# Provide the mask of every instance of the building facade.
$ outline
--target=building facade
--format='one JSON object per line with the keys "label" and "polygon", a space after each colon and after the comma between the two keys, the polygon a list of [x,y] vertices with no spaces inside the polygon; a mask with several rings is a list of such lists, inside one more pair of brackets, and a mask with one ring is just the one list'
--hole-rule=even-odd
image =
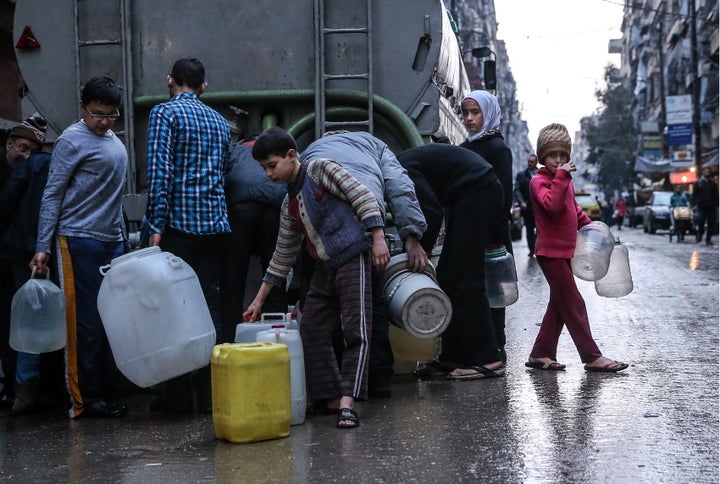
{"label": "building facade", "polygon": [[627,78],[634,95],[630,113],[639,132],[635,170],[647,175],[652,182],[668,184],[691,182],[700,166],[709,166],[717,172],[718,151],[718,0],[626,0],[622,25],[623,38],[610,41],[609,52],[621,54],[621,70]]}
{"label": "building facade", "polygon": [[[528,155],[535,151],[530,141],[527,124],[522,118],[516,93],[516,83],[510,67],[510,60],[503,40],[497,40],[497,24],[494,0],[446,0],[446,4],[457,24],[458,34],[464,54],[464,59],[472,89],[488,90],[496,95],[502,112],[501,131],[513,153],[514,173],[526,168],[526,160]],[[487,60],[495,61],[495,74],[496,82],[495,89],[488,89],[485,69]],[[483,53],[488,55],[481,57],[473,57],[473,50],[486,47]]]}

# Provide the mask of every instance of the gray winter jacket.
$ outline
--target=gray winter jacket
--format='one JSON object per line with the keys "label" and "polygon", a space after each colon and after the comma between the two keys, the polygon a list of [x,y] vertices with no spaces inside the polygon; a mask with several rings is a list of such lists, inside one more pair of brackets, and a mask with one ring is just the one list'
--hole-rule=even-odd
{"label": "gray winter jacket", "polygon": [[368,133],[362,132],[346,132],[323,137],[310,144],[300,157],[301,162],[322,158],[330,159],[342,165],[346,170],[371,191],[384,211],[386,202],[389,207],[395,224],[402,239],[413,233],[419,240],[427,229],[427,225],[416,196],[413,183],[393,153],[385,143]]}

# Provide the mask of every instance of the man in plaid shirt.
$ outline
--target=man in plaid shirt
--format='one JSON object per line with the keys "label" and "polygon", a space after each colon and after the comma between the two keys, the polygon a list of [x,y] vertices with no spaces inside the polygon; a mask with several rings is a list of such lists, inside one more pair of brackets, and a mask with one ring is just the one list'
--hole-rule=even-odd
{"label": "man in plaid shirt", "polygon": [[[182,258],[196,271],[216,328],[216,333],[220,335],[220,289],[219,280],[230,239],[230,228],[223,184],[223,177],[231,143],[231,131],[228,123],[220,114],[200,101],[199,97],[207,88],[204,65],[198,60],[193,58],[183,58],[176,61],[166,81],[172,98],[167,102],[155,106],[150,113],[147,152],[148,176],[148,203],[146,215],[150,233],[149,243]],[[194,375],[185,375],[167,383],[167,395],[150,405],[153,410],[185,412],[209,410],[210,399],[209,366]],[[190,388],[191,379],[195,383],[194,388]]]}

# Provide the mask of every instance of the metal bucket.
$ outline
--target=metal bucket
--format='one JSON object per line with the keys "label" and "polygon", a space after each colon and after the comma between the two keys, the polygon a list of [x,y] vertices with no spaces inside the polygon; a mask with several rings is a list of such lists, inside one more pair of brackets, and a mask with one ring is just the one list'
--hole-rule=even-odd
{"label": "metal bucket", "polygon": [[434,267],[430,264],[424,272],[418,273],[411,272],[407,268],[407,254],[403,253],[392,257],[385,271],[384,278],[384,294],[387,305],[389,319],[394,325],[404,329],[414,336],[423,339],[436,337],[442,333],[449,323],[452,315],[451,302],[447,296],[439,287],[436,281]]}

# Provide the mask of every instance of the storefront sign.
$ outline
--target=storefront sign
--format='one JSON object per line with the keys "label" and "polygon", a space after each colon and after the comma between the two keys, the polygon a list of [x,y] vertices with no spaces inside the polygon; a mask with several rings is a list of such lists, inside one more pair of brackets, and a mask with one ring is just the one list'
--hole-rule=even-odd
{"label": "storefront sign", "polygon": [[668,146],[688,145],[692,143],[692,136],[693,134],[692,123],[687,123],[683,124],[668,124]]}

